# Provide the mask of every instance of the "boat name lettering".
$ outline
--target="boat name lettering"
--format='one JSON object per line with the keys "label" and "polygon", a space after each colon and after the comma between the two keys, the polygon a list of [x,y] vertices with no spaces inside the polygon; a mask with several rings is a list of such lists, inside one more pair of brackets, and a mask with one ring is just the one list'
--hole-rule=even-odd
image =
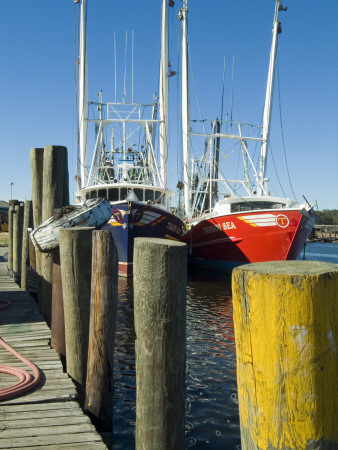
{"label": "boat name lettering", "polygon": [[237,229],[236,228],[236,227],[233,222],[224,222],[226,223],[222,223],[222,226],[223,230]]}
{"label": "boat name lettering", "polygon": [[203,229],[203,230],[205,234],[209,234],[220,230],[222,229],[220,224],[215,224],[208,226],[204,228]]}
{"label": "boat name lettering", "polygon": [[181,227],[177,226],[178,225],[173,224],[170,222],[168,222],[167,227],[167,229],[179,235],[181,235]]}

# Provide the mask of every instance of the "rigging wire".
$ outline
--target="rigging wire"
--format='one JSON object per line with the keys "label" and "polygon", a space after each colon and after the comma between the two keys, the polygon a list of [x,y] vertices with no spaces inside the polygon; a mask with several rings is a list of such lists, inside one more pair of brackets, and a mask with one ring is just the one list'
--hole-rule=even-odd
{"label": "rigging wire", "polygon": [[202,115],[200,105],[196,87],[195,79],[193,71],[191,59],[190,54],[189,41],[188,44],[188,54],[189,60],[190,70],[192,77],[193,84],[195,95],[197,106],[200,117],[201,122],[203,126],[203,130],[206,135],[207,133],[206,134],[205,124],[204,126],[205,119],[202,119]]}
{"label": "rigging wire", "polygon": [[279,106],[280,121],[281,129],[281,133],[283,149],[284,158],[288,177],[289,182],[293,197],[294,197],[297,202],[299,202],[298,201],[294,192],[293,187],[290,176],[287,159],[286,154],[283,126],[282,115],[281,101],[280,90],[280,84],[279,67],[279,63],[277,66],[277,78],[278,86]]}
{"label": "rigging wire", "polygon": [[272,148],[269,142],[270,153],[272,158],[273,164],[275,171],[278,182],[281,190],[285,198],[287,196],[284,191],[283,187],[280,180],[276,165],[273,153]]}

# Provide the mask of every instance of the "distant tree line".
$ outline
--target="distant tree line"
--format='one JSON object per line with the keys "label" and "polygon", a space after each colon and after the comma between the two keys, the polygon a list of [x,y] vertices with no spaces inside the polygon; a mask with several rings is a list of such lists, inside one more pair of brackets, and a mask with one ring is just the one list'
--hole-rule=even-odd
{"label": "distant tree line", "polygon": [[333,210],[314,211],[316,212],[317,218],[316,224],[319,225],[338,225],[338,209]]}

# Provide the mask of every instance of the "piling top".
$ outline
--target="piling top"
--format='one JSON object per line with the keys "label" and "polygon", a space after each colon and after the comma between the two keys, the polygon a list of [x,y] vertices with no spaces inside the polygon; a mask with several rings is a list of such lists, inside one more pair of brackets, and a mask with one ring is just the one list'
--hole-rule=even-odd
{"label": "piling top", "polygon": [[265,262],[242,265],[236,268],[235,271],[242,271],[259,273],[274,274],[299,275],[319,275],[330,272],[328,273],[338,272],[338,265],[333,263],[314,261],[273,261],[269,262]]}
{"label": "piling top", "polygon": [[140,237],[135,239],[135,245],[140,245],[151,244],[164,245],[168,247],[175,247],[186,246],[186,244],[175,240],[170,239],[154,238],[142,238]]}

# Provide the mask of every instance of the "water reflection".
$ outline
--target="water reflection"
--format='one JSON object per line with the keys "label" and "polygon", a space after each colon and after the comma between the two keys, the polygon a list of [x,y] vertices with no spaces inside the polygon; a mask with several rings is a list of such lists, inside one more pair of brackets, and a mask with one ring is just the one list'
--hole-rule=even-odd
{"label": "water reflection", "polygon": [[[229,448],[234,449],[239,448],[240,438],[236,381],[236,365],[230,280],[222,276],[207,276],[200,272],[189,273],[187,292],[187,361],[186,384],[186,448],[198,449],[213,448]],[[132,281],[119,278],[119,298],[115,353],[115,370],[114,415],[113,425],[114,429],[113,449],[135,449],[134,438],[136,414],[135,365],[135,352],[134,345],[135,337],[133,317],[133,298]]]}

